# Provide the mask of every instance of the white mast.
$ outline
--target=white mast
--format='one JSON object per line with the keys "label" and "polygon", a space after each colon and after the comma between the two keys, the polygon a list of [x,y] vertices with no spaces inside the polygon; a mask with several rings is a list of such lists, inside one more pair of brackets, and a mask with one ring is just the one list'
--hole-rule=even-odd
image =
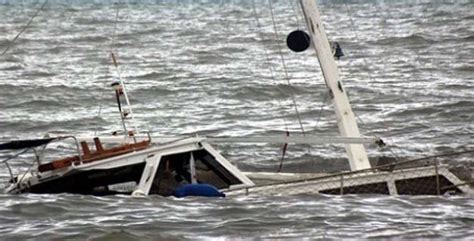
{"label": "white mast", "polygon": [[[316,4],[316,0],[300,0],[308,28],[310,32],[312,43],[315,49],[326,84],[329,89],[329,93],[334,105],[338,124],[339,131],[341,136],[350,137],[360,137],[358,126],[347,96],[341,82],[337,66],[334,59],[323,25],[321,21],[319,11]],[[361,144],[346,144],[345,146],[350,165],[352,171],[364,169],[371,167],[364,146]]]}

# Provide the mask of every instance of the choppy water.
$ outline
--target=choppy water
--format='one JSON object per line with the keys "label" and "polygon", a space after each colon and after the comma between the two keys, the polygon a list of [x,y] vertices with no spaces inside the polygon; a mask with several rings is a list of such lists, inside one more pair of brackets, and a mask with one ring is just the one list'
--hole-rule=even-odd
{"label": "choppy water", "polygon": [[[306,132],[321,135],[337,135],[332,106],[324,102],[326,90],[312,50],[298,55],[283,49],[291,85],[286,84],[279,54],[279,44],[284,44],[285,34],[297,28],[304,28],[301,16],[289,3],[276,4],[275,14],[280,40],[275,42],[269,9],[260,5],[257,10],[264,37],[263,46],[251,5],[221,4],[138,4],[121,6],[115,41],[122,73],[127,82],[139,129],[165,135],[207,135],[236,136],[284,133],[286,123],[291,132],[299,132],[290,94],[295,94]],[[472,198],[359,196],[337,197],[326,196],[252,197],[229,199],[179,199],[155,197],[136,199],[125,197],[94,197],[70,195],[0,195],[0,231],[3,239],[63,239],[173,239],[344,238],[473,238],[474,204]],[[474,4],[468,2],[444,4],[402,2],[394,4],[356,4],[326,3],[321,8],[329,38],[341,44],[346,55],[339,63],[344,81],[360,123],[362,134],[383,136],[398,156],[406,158],[474,148]],[[0,58],[0,141],[22,138],[37,138],[47,134],[108,134],[121,128],[110,84],[118,76],[113,69],[107,70],[117,8],[109,4],[56,4],[49,4],[7,54]],[[289,146],[285,170],[335,170],[347,167],[341,146]],[[280,155],[279,145],[225,145],[218,146],[228,158],[245,170],[276,170]],[[0,5],[0,51],[5,48],[39,5],[20,4]],[[274,82],[265,59],[264,44],[269,53],[276,77]],[[18,160],[13,166],[22,169],[28,168],[27,160]],[[0,179],[5,182],[9,173],[2,166]],[[451,162],[472,162],[472,155]],[[382,155],[375,149],[369,148],[370,156]],[[350,11],[354,24],[351,28]]]}

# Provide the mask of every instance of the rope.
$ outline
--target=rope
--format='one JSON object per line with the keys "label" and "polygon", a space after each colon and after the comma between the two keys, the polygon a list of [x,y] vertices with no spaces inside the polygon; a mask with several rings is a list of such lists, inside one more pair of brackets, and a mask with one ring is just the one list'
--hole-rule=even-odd
{"label": "rope", "polygon": [[[295,18],[297,29],[300,29],[300,23],[298,11],[298,7],[297,7],[294,5],[293,0],[290,0],[290,4],[292,8]],[[300,1],[296,0],[294,0],[298,2]]]}
{"label": "rope", "polygon": [[[112,53],[114,49],[116,35],[117,25],[118,20],[119,16],[120,6],[119,2],[116,9],[114,27],[112,33],[112,38],[110,44],[108,53]],[[106,69],[105,70],[105,79],[107,80],[110,76],[110,65],[107,65]],[[101,116],[102,108],[103,110],[102,102],[99,101],[99,105],[98,112],[97,116],[99,117]],[[96,136],[98,131],[99,127],[97,126],[94,133],[94,136]],[[105,59],[107,63],[108,62],[110,58],[108,57],[111,57],[107,54]],[[101,99],[104,97],[105,91],[102,91],[100,98]]]}
{"label": "rope", "polygon": [[[360,41],[358,37],[357,32],[355,29],[354,25],[355,25],[353,20],[351,11],[346,2],[345,4],[348,11],[351,22],[352,30],[354,31],[356,38],[357,41]],[[387,150],[390,151],[393,156],[398,160],[400,159],[399,155],[396,154],[395,151],[388,147]],[[427,16],[425,14],[425,10],[431,5],[427,4],[421,11],[422,14],[424,19],[427,19]],[[366,125],[360,117],[356,114],[355,114],[357,118],[362,124],[362,125]],[[385,121],[384,124],[387,133],[391,136],[389,129],[386,125]],[[415,57],[416,62],[419,62],[420,57],[417,53]],[[385,25],[382,29],[382,36],[385,35]],[[380,13],[382,12],[377,6],[377,4],[375,4],[375,8],[376,7],[378,11],[376,12]],[[388,14],[390,19],[393,18],[388,10],[386,13]],[[368,67],[365,57],[363,57],[364,64]],[[373,80],[372,79],[368,70],[367,73],[371,81]],[[380,16],[385,19],[383,15],[379,13],[379,17]],[[417,26],[416,28],[417,32],[419,30],[419,26]],[[431,63],[433,63],[433,59],[431,59]],[[373,135],[376,136],[377,138],[377,135]]]}
{"label": "rope", "polygon": [[117,3],[116,14],[115,19],[113,32],[112,37],[111,44],[111,48],[110,52],[113,52],[115,43],[116,33],[118,22],[119,15],[120,9],[121,4],[119,0],[119,3]]}
{"label": "rope", "polygon": [[[127,114],[130,116],[131,120],[131,126],[133,127],[133,131],[131,133],[134,135],[139,133],[137,126],[135,122],[133,110],[131,106],[130,101],[128,97],[128,92],[126,87],[125,82],[122,77],[119,67],[117,59],[116,59],[114,51],[110,51],[110,55],[113,61],[114,66],[117,73],[117,76],[121,85],[123,94],[127,108],[126,110],[128,110]],[[118,20],[121,2],[119,1],[117,5],[117,9],[116,14],[112,44],[114,43],[115,39]],[[131,132],[126,129],[125,118],[122,118],[122,123],[125,129],[125,136],[129,136]],[[125,113],[120,113],[122,117],[127,117],[123,114]]]}
{"label": "rope", "polygon": [[[259,37],[261,38],[261,41],[265,55],[265,64],[268,66],[272,80],[273,83],[277,90],[283,94],[286,95],[286,94],[278,85],[275,78],[274,73],[274,72],[270,63],[270,58],[266,47],[264,41],[264,37],[263,32],[258,16],[255,5],[255,1],[253,0],[252,1],[252,5],[253,11],[255,18],[257,24]],[[289,131],[287,122],[284,113],[283,106],[280,100],[278,99],[277,99],[281,114],[281,117],[283,121],[285,128],[287,137],[290,133]],[[279,172],[282,170],[284,158],[285,158],[286,151],[288,147],[288,143],[285,143],[282,148],[282,154],[277,172]]]}
{"label": "rope", "polygon": [[[282,50],[281,43],[277,40],[279,39],[278,32],[274,15],[272,3],[272,0],[268,0],[270,11],[275,38],[277,42],[279,53],[284,71],[285,76],[288,86],[291,86],[290,80]],[[305,133],[304,129],[298,109],[296,100],[295,96],[293,92],[291,92],[291,95],[293,104],[298,121],[299,124],[303,135],[305,135]]]}
{"label": "rope", "polygon": [[[324,106],[326,106],[328,95],[329,97],[329,92],[325,92],[325,96],[324,97],[317,115],[317,121],[315,126],[316,128],[319,124]],[[305,16],[305,14],[303,10],[302,1],[300,0],[295,0],[297,1],[296,12],[302,15],[303,16]],[[309,38],[306,40],[309,42],[312,40]],[[327,83],[325,83],[326,85],[327,87]]]}
{"label": "rope", "polygon": [[326,103],[328,95],[329,92],[325,92],[325,95],[322,103],[321,104],[317,117],[317,121],[315,126],[317,127],[319,123],[322,113],[324,107]]}
{"label": "rope", "polygon": [[[348,13],[351,25],[351,28],[354,33],[356,41],[360,44],[361,42],[356,29],[355,27],[355,23],[353,17],[352,11],[346,1],[344,4]],[[366,66],[367,70],[366,72],[370,82],[373,82],[373,79],[370,73],[367,60],[363,55],[362,57],[363,61],[365,66]],[[353,112],[354,114],[357,119],[362,125],[363,126],[367,126],[363,120],[354,110]],[[400,160],[400,158],[390,147],[386,147],[386,151],[387,150],[398,160]],[[378,135],[374,134],[374,137],[381,139]]]}
{"label": "rope", "polygon": [[[353,20],[351,8],[348,6],[347,2],[344,2],[345,6],[349,16],[352,30],[354,33],[356,41],[360,44],[361,42],[356,29],[355,26],[354,20]],[[370,73],[367,60],[366,59],[363,55],[362,57],[364,64],[367,69],[367,71],[366,72],[368,77],[371,82],[373,81],[373,79]]]}
{"label": "rope", "polygon": [[[277,84],[273,69],[271,66],[270,61],[271,63],[270,58],[266,47],[264,42],[265,38],[264,37],[262,28],[258,16],[255,5],[255,0],[252,0],[252,6],[258,30],[259,30],[258,33],[262,43],[265,56],[265,63],[268,67],[272,80],[273,83],[278,91],[285,95],[286,94]],[[283,106],[280,100],[278,98],[278,104],[280,109],[281,115],[285,128],[286,132],[288,132],[288,126],[283,110]]]}
{"label": "rope", "polygon": [[[384,21],[384,23],[386,19],[385,17],[382,13],[382,9],[378,7],[378,4],[375,4],[375,6],[377,10],[376,12]],[[384,120],[384,125],[386,132],[391,137],[393,137],[385,121]],[[400,158],[391,148],[388,148],[392,155],[394,155],[397,160],[401,159]],[[382,36],[385,36],[386,34],[387,25],[386,27],[385,23],[383,27],[382,25]],[[388,16],[389,19],[393,19],[393,17],[388,8],[386,11],[384,11]],[[429,7],[427,6],[421,10],[424,19],[426,19],[427,18],[424,12]],[[416,61],[419,62],[419,55],[416,55]],[[416,30],[419,30],[419,27],[417,26]],[[384,57],[383,59],[380,61],[384,61]],[[431,64],[433,60],[431,58]]]}
{"label": "rope", "polygon": [[46,0],[41,6],[41,7],[36,10],[34,14],[29,20],[27,23],[16,36],[15,36],[7,47],[0,55],[0,57],[4,56],[10,49],[14,45],[16,41],[22,34],[31,24],[36,17],[39,13],[39,12],[43,10],[47,4],[49,0]]}
{"label": "rope", "polygon": [[[361,42],[357,32],[353,18],[351,9],[348,5],[346,1],[344,4],[348,13],[351,25],[351,28],[354,33],[356,41],[360,44]],[[373,79],[370,73],[367,60],[366,59],[363,55],[362,58],[365,66],[367,69],[366,73],[371,83],[372,81],[373,83]],[[360,117],[354,110],[353,112],[359,122],[364,126],[366,126],[365,122]],[[373,135],[378,138],[380,138],[376,135]]]}

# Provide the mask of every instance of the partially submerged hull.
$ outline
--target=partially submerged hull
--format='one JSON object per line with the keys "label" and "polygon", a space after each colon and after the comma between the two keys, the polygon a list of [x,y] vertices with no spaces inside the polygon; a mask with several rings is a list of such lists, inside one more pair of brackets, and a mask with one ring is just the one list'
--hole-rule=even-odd
{"label": "partially submerged hull", "polygon": [[321,174],[317,175],[303,174],[304,178],[291,178],[287,181],[272,181],[272,178],[265,175],[251,180],[264,183],[253,187],[243,188],[237,190],[229,190],[226,194],[230,196],[247,195],[286,195],[309,194],[328,194],[335,195],[358,194],[411,195],[448,195],[473,194],[473,190],[466,181],[462,180],[452,173],[448,168],[444,167],[427,166],[425,167],[407,168],[391,171],[370,172],[371,168],[364,172],[346,172],[334,174]]}
{"label": "partially submerged hull", "polygon": [[[187,184],[207,183],[219,189],[231,189],[255,185],[245,175],[222,156],[202,138],[190,138],[159,146],[154,146],[128,151],[124,154],[116,155],[109,154],[105,159],[89,161],[83,157],[70,157],[44,164],[40,164],[36,170],[21,174],[13,178],[10,187],[6,189],[6,193],[71,193],[97,195],[118,194],[148,195],[155,194],[166,196],[173,195],[175,190],[181,186]],[[84,161],[75,161],[69,162],[70,158]],[[63,162],[67,159],[67,165]]]}
{"label": "partially submerged hull", "polygon": [[119,183],[126,184],[137,183],[142,176],[145,163],[138,163],[131,165],[127,165],[119,167],[107,169],[97,169],[82,171],[73,170],[62,176],[54,176],[49,179],[42,179],[37,184],[29,186],[30,187],[17,191],[21,192],[38,193],[68,193],[92,195],[98,195],[131,194],[131,192],[125,188],[113,188]]}
{"label": "partially submerged hull", "polygon": [[[424,162],[423,166],[414,166],[409,163],[391,164],[358,171],[331,174],[313,173],[300,174],[294,173],[243,173],[222,156],[203,138],[190,138],[158,146],[152,146],[131,151],[124,151],[118,148],[126,154],[114,155],[108,153],[109,157],[99,160],[79,163],[73,162],[60,168],[50,169],[45,170],[46,163],[38,166],[43,171],[33,171],[16,177],[15,182],[6,191],[10,193],[71,193],[93,195],[105,195],[122,194],[139,196],[146,195],[155,195],[170,196],[175,195],[175,191],[184,185],[203,184],[209,184],[228,196],[253,195],[286,195],[309,194],[330,194],[334,195],[357,194],[416,195],[446,195],[473,194],[472,188],[468,185],[470,180],[462,180],[446,167],[435,162],[428,163]],[[89,150],[89,156],[94,156]]]}
{"label": "partially submerged hull", "polygon": [[[131,129],[127,128],[126,120],[134,120],[133,113],[114,53],[110,53],[120,81],[112,83],[126,138],[132,138],[134,142],[127,142],[112,148],[103,148],[98,138],[94,139],[95,151],[91,151],[87,143],[75,141],[77,154],[45,163],[40,160],[34,148],[47,145],[51,141],[67,137],[16,141],[0,144],[0,150],[34,149],[37,164],[36,168],[16,176],[13,175],[7,160],[2,162],[6,164],[11,176],[10,186],[6,189],[6,193],[72,193],[96,195],[124,194],[139,195],[150,195],[155,194],[165,196],[175,195],[176,190],[188,185],[208,184],[215,189],[228,195],[285,195],[318,193],[339,195],[350,194],[428,195],[463,194],[472,194],[472,188],[468,185],[470,181],[462,180],[447,168],[435,162],[427,165],[404,167],[389,166],[372,168],[362,141],[360,135],[355,115],[352,111],[347,93],[342,83],[336,63],[333,54],[314,0],[301,0],[300,3],[309,34],[304,41],[313,43],[337,118],[338,129],[342,138],[340,143],[345,145],[349,164],[352,171],[333,174],[272,174],[254,173],[248,176],[234,166],[202,138],[191,138],[175,141],[158,146],[151,146],[151,139],[139,143],[134,135],[139,133],[135,127]],[[287,136],[281,144],[295,143],[295,138]],[[303,134],[301,143],[312,144],[307,136]],[[381,139],[375,142],[379,146],[385,145]],[[324,144],[335,140],[324,140]],[[299,114],[295,105],[295,110],[299,119]]]}

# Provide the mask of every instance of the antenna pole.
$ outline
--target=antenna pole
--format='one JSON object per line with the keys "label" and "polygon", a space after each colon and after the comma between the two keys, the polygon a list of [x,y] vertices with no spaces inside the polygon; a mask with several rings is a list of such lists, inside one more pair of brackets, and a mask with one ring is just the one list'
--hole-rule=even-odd
{"label": "antenna pole", "polygon": [[[126,136],[130,134],[128,133],[127,132],[127,128],[125,122],[126,117],[130,116],[133,129],[132,132],[134,134],[139,134],[139,132],[135,124],[135,121],[132,108],[131,107],[126,88],[125,83],[121,75],[121,73],[114,53],[112,51],[111,53],[111,57],[113,61],[113,63],[117,71],[118,76],[120,85],[120,90],[116,90],[117,100],[122,117],[122,123],[124,127]],[[127,108],[128,109],[123,109],[121,106],[119,95],[120,95],[119,91],[121,91],[124,96]]]}

